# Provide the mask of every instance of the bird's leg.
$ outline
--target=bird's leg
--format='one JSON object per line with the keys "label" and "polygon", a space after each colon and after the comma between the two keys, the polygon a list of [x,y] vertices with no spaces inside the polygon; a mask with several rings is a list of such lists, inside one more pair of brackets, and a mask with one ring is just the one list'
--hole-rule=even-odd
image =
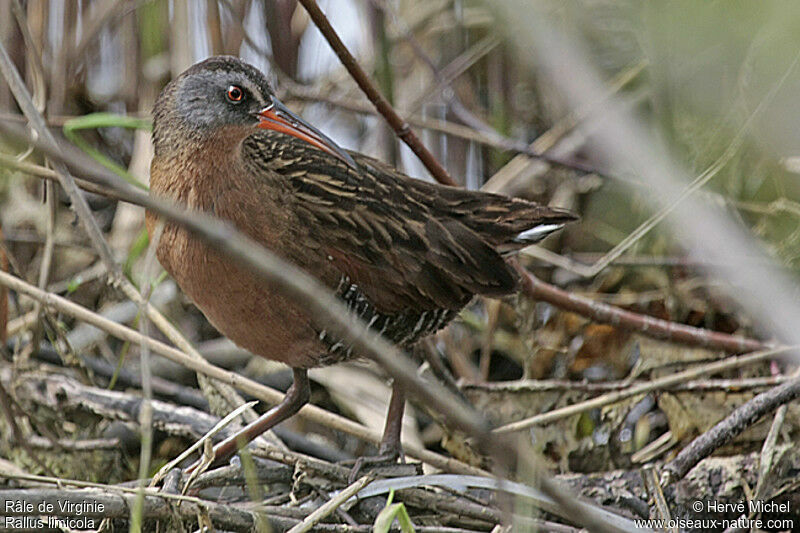
{"label": "bird's leg", "polygon": [[355,462],[349,476],[349,481],[352,483],[363,468],[368,465],[378,465],[392,463],[402,456],[401,435],[405,402],[405,391],[399,383],[395,382],[392,387],[392,393],[386,419],[384,431],[377,456],[360,457]]}
{"label": "bird's leg", "polygon": [[[217,463],[230,457],[240,448],[246,445],[257,437],[298,412],[309,401],[310,391],[309,382],[306,369],[293,369],[293,382],[282,401],[277,405],[236,433],[214,446],[214,462]],[[190,473],[200,465],[199,461],[193,464],[186,470]]]}
{"label": "bird's leg", "polygon": [[394,382],[389,406],[386,417],[384,432],[379,448],[379,457],[386,456],[392,460],[396,459],[402,455],[401,438],[402,427],[406,396],[403,388],[399,383]]}

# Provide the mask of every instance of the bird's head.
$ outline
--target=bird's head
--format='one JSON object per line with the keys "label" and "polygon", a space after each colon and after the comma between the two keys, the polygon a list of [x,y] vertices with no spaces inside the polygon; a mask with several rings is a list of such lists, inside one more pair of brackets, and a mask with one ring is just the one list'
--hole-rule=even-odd
{"label": "bird's head", "polygon": [[352,158],[332,140],[289,110],[275,95],[266,78],[258,69],[233,56],[216,56],[193,65],[165,87],[156,102],[154,109],[154,128],[153,141],[156,154],[165,154],[171,149],[179,148],[187,141],[199,141],[224,129],[228,132],[238,131],[242,138],[254,132],[257,128],[268,129],[298,138],[353,165]]}

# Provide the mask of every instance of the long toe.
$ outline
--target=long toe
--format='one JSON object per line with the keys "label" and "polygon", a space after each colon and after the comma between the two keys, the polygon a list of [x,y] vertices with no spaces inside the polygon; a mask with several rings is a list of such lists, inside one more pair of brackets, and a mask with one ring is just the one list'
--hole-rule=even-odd
{"label": "long toe", "polygon": [[[348,477],[348,482],[352,483],[362,475],[367,474],[371,474],[377,477],[402,477],[422,474],[422,467],[421,463],[406,463],[400,452],[396,449],[385,451],[381,451],[378,455],[372,456],[363,456],[357,459],[352,468]],[[397,459],[401,459],[400,463]]]}

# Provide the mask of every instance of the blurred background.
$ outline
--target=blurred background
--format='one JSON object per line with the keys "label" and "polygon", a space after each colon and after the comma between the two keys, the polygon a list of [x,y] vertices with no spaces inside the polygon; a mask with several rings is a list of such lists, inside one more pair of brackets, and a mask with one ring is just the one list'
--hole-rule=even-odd
{"label": "blurred background", "polygon": [[[519,196],[575,210],[582,219],[521,257],[535,275],[578,296],[677,324],[758,339],[773,339],[772,316],[754,313],[737,301],[738,283],[718,274],[716,261],[738,270],[776,264],[793,283],[800,267],[800,66],[800,4],[783,2],[610,1],[319,0],[340,36],[381,90],[460,185]],[[267,73],[282,101],[343,146],[388,161],[415,178],[431,179],[419,161],[393,134],[353,82],[301,6],[293,0],[7,0],[0,3],[0,36],[56,135],[93,157],[113,163],[146,185],[151,151],[147,126],[153,102],[164,84],[195,62],[215,54],[238,55]],[[522,419],[626,385],[621,380],[649,379],[726,356],[724,351],[664,341],[522,296],[501,302],[478,300],[430,344],[444,359],[468,398],[499,424]],[[671,393],[639,395],[607,408],[593,410],[530,431],[530,442],[561,471],[602,471],[668,455],[670,447],[708,429],[734,407],[783,378],[784,366],[767,363],[731,371],[718,380]],[[0,139],[0,219],[13,272],[27,280],[124,322],[135,322],[136,310],[104,283],[104,269],[57,188],[57,201],[46,203],[43,182],[11,163],[44,161],[8,135]],[[677,198],[664,198],[639,173],[600,150],[610,117],[621,110],[636,118],[690,178],[673,184],[679,189],[693,185],[690,199],[724,216],[729,225],[755,238],[753,254],[719,257],[687,252],[680,234],[654,214]],[[137,350],[55,314],[46,324],[31,301],[12,297],[10,312],[11,353],[18,354],[43,336],[58,356],[47,364],[64,364],[66,352],[137,371]],[[254,360],[223,340],[167,278],[155,290],[153,299],[212,362],[286,388],[290,375],[267,361]],[[314,370],[314,402],[379,429],[389,395],[383,377],[367,364]],[[574,40],[603,86],[599,97],[576,106],[568,90],[538,69],[542,53],[558,57],[560,49],[537,48],[532,36],[540,25]],[[90,204],[127,274],[139,284],[146,245],[142,209],[90,193]],[[474,462],[430,416],[418,410],[409,417],[408,439]],[[363,452],[363,444],[295,419],[291,428],[308,435],[308,442],[351,456]],[[6,84],[0,83],[0,121],[21,126],[25,123]],[[193,387],[194,373],[158,359],[153,372],[175,383]],[[770,425],[767,420],[732,444],[735,453],[757,449]],[[84,120],[98,111],[144,119],[132,125]],[[183,438],[159,434],[160,458],[185,447]],[[103,434],[110,426],[101,422],[93,429],[59,426],[59,436]],[[41,275],[48,233],[53,236],[52,267],[45,280]],[[792,407],[785,429],[795,435],[799,418]],[[130,462],[116,458],[116,477],[125,478]],[[646,447],[665,435],[670,445],[652,450]],[[577,66],[565,59],[561,65],[567,78]],[[98,381],[108,387],[114,374]]]}

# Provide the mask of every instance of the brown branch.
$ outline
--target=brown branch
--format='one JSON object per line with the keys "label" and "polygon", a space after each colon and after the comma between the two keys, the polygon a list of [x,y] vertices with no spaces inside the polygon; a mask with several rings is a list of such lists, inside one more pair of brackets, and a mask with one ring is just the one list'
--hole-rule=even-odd
{"label": "brown branch", "polygon": [[744,353],[776,346],[774,344],[694,327],[648,316],[569,293],[539,279],[519,265],[517,261],[513,261],[516,270],[520,276],[523,292],[529,297],[547,302],[562,309],[582,315],[596,322],[610,324],[623,329],[637,332],[652,338],[729,352]]}
{"label": "brown branch", "polygon": [[415,134],[408,124],[401,118],[388,101],[384,98],[354,57],[349,51],[317,4],[315,0],[299,0],[306,10],[313,21],[347,70],[364,93],[397,134],[419,158],[434,178],[440,183],[453,186],[457,184]]}
{"label": "brown branch", "polygon": [[681,479],[696,465],[715,450],[729,442],[765,415],[775,410],[780,406],[800,397],[800,379],[795,379],[758,395],[736,409],[708,431],[698,437],[682,450],[675,459],[664,466],[664,474],[669,476],[673,480]]}

